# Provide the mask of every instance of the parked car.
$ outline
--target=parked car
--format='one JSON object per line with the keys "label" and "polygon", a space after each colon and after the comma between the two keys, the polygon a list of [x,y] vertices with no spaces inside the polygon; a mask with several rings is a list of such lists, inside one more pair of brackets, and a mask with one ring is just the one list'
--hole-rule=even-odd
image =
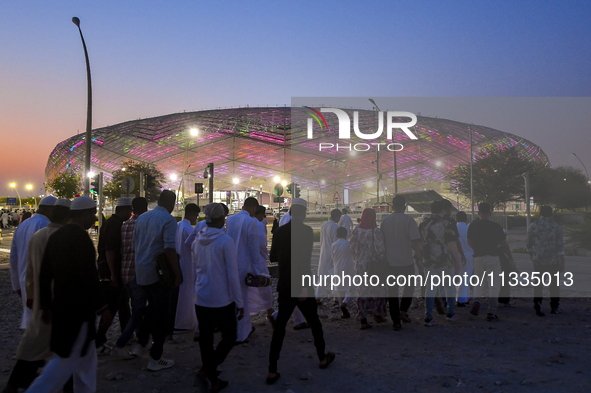
{"label": "parked car", "polygon": [[361,206],[355,206],[351,209],[351,213],[355,214],[359,214],[362,213],[362,209],[363,210]]}

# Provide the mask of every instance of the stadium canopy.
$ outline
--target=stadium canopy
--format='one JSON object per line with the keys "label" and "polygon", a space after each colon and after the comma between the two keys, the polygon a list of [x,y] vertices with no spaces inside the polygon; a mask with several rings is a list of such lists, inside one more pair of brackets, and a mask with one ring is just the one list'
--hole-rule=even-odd
{"label": "stadium canopy", "polygon": [[[295,181],[301,186],[301,196],[312,202],[332,202],[335,192],[341,194],[344,188],[350,189],[351,203],[376,197],[377,153],[375,149],[364,151],[333,150],[319,151],[318,142],[334,143],[337,137],[336,116],[326,116],[328,129],[311,140],[306,139],[301,113],[306,108],[274,107],[244,107],[181,113],[131,121],[92,130],[92,171],[104,171],[106,181],[110,180],[112,172],[121,168],[121,162],[129,160],[153,164],[165,174],[164,187],[176,189],[186,167],[185,190],[191,192],[193,182],[203,182],[203,171],[210,162],[215,164],[215,190],[240,190],[251,189],[272,192],[275,176],[288,182]],[[394,142],[403,143],[404,149],[396,153],[398,192],[434,190],[444,195],[453,194],[445,177],[454,167],[470,163],[470,131],[472,135],[475,156],[483,149],[494,146],[502,148],[516,146],[524,158],[549,166],[548,158],[539,146],[521,137],[484,126],[470,125],[446,119],[417,116],[418,121],[412,130],[419,139],[410,141],[403,133],[395,134]],[[84,134],[79,134],[58,143],[49,156],[46,171],[47,180],[65,171],[82,172],[84,164]],[[394,152],[382,150],[379,158],[380,196],[394,193]],[[376,112],[356,109],[358,113],[360,128],[373,126],[376,120]],[[369,142],[354,136],[349,142],[353,144]],[[169,174],[176,174],[178,179],[175,183],[169,179]],[[353,109],[344,109],[353,120]],[[198,129],[197,136],[192,136],[190,129]]]}

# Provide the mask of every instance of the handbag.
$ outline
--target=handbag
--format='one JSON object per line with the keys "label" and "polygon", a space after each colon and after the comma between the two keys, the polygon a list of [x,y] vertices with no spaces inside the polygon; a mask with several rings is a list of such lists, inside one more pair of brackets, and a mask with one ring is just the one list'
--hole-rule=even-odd
{"label": "handbag", "polygon": [[[160,282],[164,288],[172,288],[175,282],[176,276],[171,266],[165,253],[162,253],[157,256],[156,261],[156,269]],[[179,272],[181,277],[181,284],[183,281],[182,271],[180,269],[180,263],[179,266]],[[178,264],[179,257],[177,253],[177,262]]]}
{"label": "handbag", "polygon": [[381,282],[385,281],[386,277],[389,272],[389,265],[385,257],[386,256],[380,258],[375,252],[375,228],[372,232],[372,256],[371,260],[368,265],[367,273],[371,276],[374,275],[378,276]]}

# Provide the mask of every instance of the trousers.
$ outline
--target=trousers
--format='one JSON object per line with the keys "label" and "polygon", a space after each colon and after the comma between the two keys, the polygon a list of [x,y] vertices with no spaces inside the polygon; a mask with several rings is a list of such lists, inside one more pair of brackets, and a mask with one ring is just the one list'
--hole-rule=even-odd
{"label": "trousers", "polygon": [[301,311],[312,331],[314,342],[319,360],[323,361],[325,357],[325,343],[323,335],[322,325],[317,313],[317,306],[315,298],[307,298],[301,302],[296,298],[292,298],[290,293],[280,292],[278,302],[278,313],[272,338],[271,343],[269,359],[269,373],[277,373],[277,366],[286,330],[286,326],[296,306]]}

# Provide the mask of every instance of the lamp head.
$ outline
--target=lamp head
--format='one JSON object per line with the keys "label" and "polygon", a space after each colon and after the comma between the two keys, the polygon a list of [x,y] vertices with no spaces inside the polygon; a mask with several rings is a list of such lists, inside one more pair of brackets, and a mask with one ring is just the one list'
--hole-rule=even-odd
{"label": "lamp head", "polygon": [[80,21],[78,17],[74,17],[73,16],[72,21],[77,27],[80,27]]}

